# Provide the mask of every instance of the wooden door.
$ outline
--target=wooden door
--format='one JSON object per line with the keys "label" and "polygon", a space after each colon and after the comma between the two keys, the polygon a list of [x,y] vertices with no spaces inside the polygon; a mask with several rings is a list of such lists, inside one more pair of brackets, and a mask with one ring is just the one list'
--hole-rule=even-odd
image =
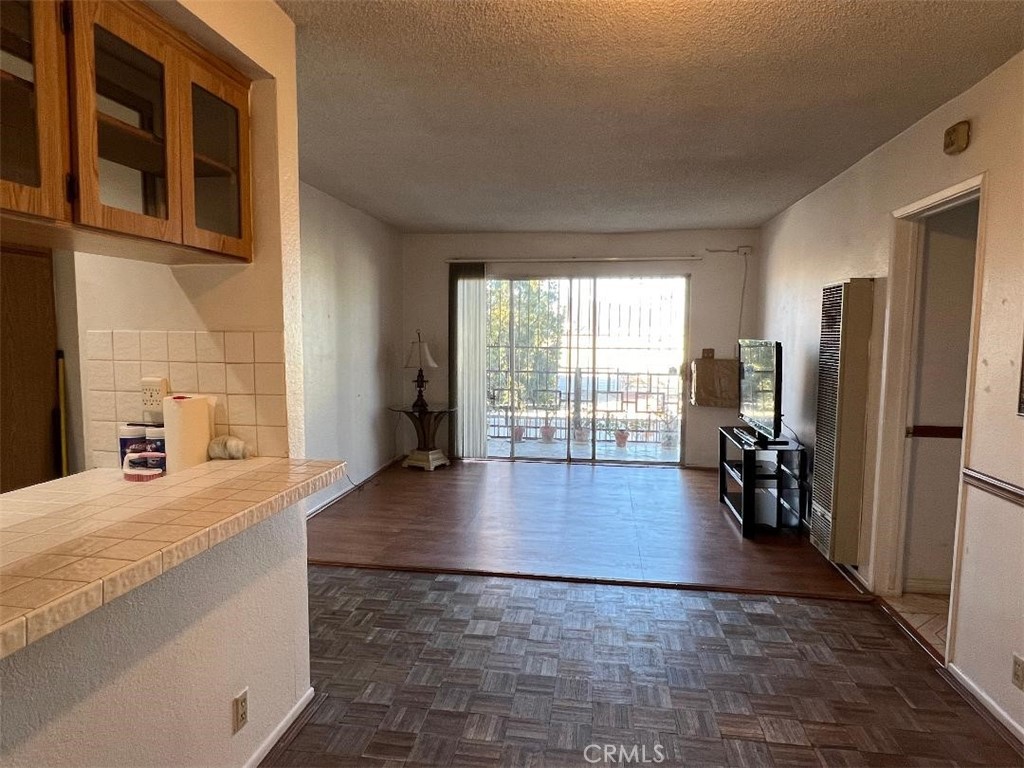
{"label": "wooden door", "polygon": [[59,422],[56,360],[57,340],[52,259],[51,253],[16,250],[4,246],[0,251],[0,492],[6,492],[59,477]]}
{"label": "wooden door", "polygon": [[0,46],[3,52],[0,78],[0,208],[57,219],[70,220],[71,212],[66,193],[66,175],[69,171],[70,151],[64,39],[60,27],[60,4],[49,0],[3,0],[0,4]]}
{"label": "wooden door", "polygon": [[75,220],[82,224],[177,243],[181,243],[180,121],[178,115],[180,92],[181,60],[174,42],[143,10],[123,2],[77,0],[72,5],[74,13],[73,38],[73,66],[75,93],[75,147],[80,189]]}
{"label": "wooden door", "polygon": [[185,66],[184,90],[181,97],[183,240],[186,244],[251,260],[252,236],[250,174],[249,99],[248,83],[234,80],[190,57]]}

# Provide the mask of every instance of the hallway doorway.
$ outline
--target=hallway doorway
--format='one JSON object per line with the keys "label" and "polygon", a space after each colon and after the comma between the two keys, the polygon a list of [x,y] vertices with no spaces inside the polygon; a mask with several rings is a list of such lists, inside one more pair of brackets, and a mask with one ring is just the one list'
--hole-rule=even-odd
{"label": "hallway doorway", "polygon": [[887,600],[938,654],[945,657],[962,459],[963,433],[973,304],[979,210],[977,199],[923,218],[923,242],[917,292],[915,344],[909,384],[910,401],[907,420],[904,506],[906,513],[903,559],[902,597]]}
{"label": "hallway doorway", "polygon": [[644,464],[680,464],[683,439],[681,367],[685,359],[686,277],[577,277],[528,279],[491,279],[487,281],[487,458]]}

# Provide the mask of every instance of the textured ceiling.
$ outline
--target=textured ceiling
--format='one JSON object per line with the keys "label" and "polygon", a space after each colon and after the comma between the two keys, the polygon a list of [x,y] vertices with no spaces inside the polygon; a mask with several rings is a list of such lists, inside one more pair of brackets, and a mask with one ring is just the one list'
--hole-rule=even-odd
{"label": "textured ceiling", "polygon": [[281,0],[298,27],[301,173],[305,181],[406,231],[624,231],[757,226],[997,67],[1024,46],[1024,1],[806,0],[743,2],[736,0]]}

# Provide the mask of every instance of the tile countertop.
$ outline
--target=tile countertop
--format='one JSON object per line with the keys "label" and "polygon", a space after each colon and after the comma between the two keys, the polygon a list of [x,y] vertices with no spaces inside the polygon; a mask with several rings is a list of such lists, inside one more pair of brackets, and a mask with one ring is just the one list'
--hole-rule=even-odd
{"label": "tile countertop", "polygon": [[213,461],[145,483],[124,481],[119,469],[95,469],[0,496],[0,659],[56,630],[340,479],[344,474],[344,462],[255,458],[242,461]]}

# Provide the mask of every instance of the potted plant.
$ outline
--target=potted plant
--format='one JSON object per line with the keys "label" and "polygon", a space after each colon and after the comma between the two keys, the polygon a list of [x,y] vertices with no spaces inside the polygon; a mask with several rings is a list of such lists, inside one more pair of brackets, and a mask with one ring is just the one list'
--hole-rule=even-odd
{"label": "potted plant", "polygon": [[513,441],[518,443],[523,441],[525,437],[525,432],[526,428],[522,425],[517,425],[513,427]]}
{"label": "potted plant", "polygon": [[545,443],[553,443],[557,428],[550,424],[550,411],[545,409],[544,416],[544,423],[540,428],[541,441]]}
{"label": "potted plant", "polygon": [[624,428],[619,428],[614,430],[614,437],[617,448],[625,448],[630,434],[629,430]]}

